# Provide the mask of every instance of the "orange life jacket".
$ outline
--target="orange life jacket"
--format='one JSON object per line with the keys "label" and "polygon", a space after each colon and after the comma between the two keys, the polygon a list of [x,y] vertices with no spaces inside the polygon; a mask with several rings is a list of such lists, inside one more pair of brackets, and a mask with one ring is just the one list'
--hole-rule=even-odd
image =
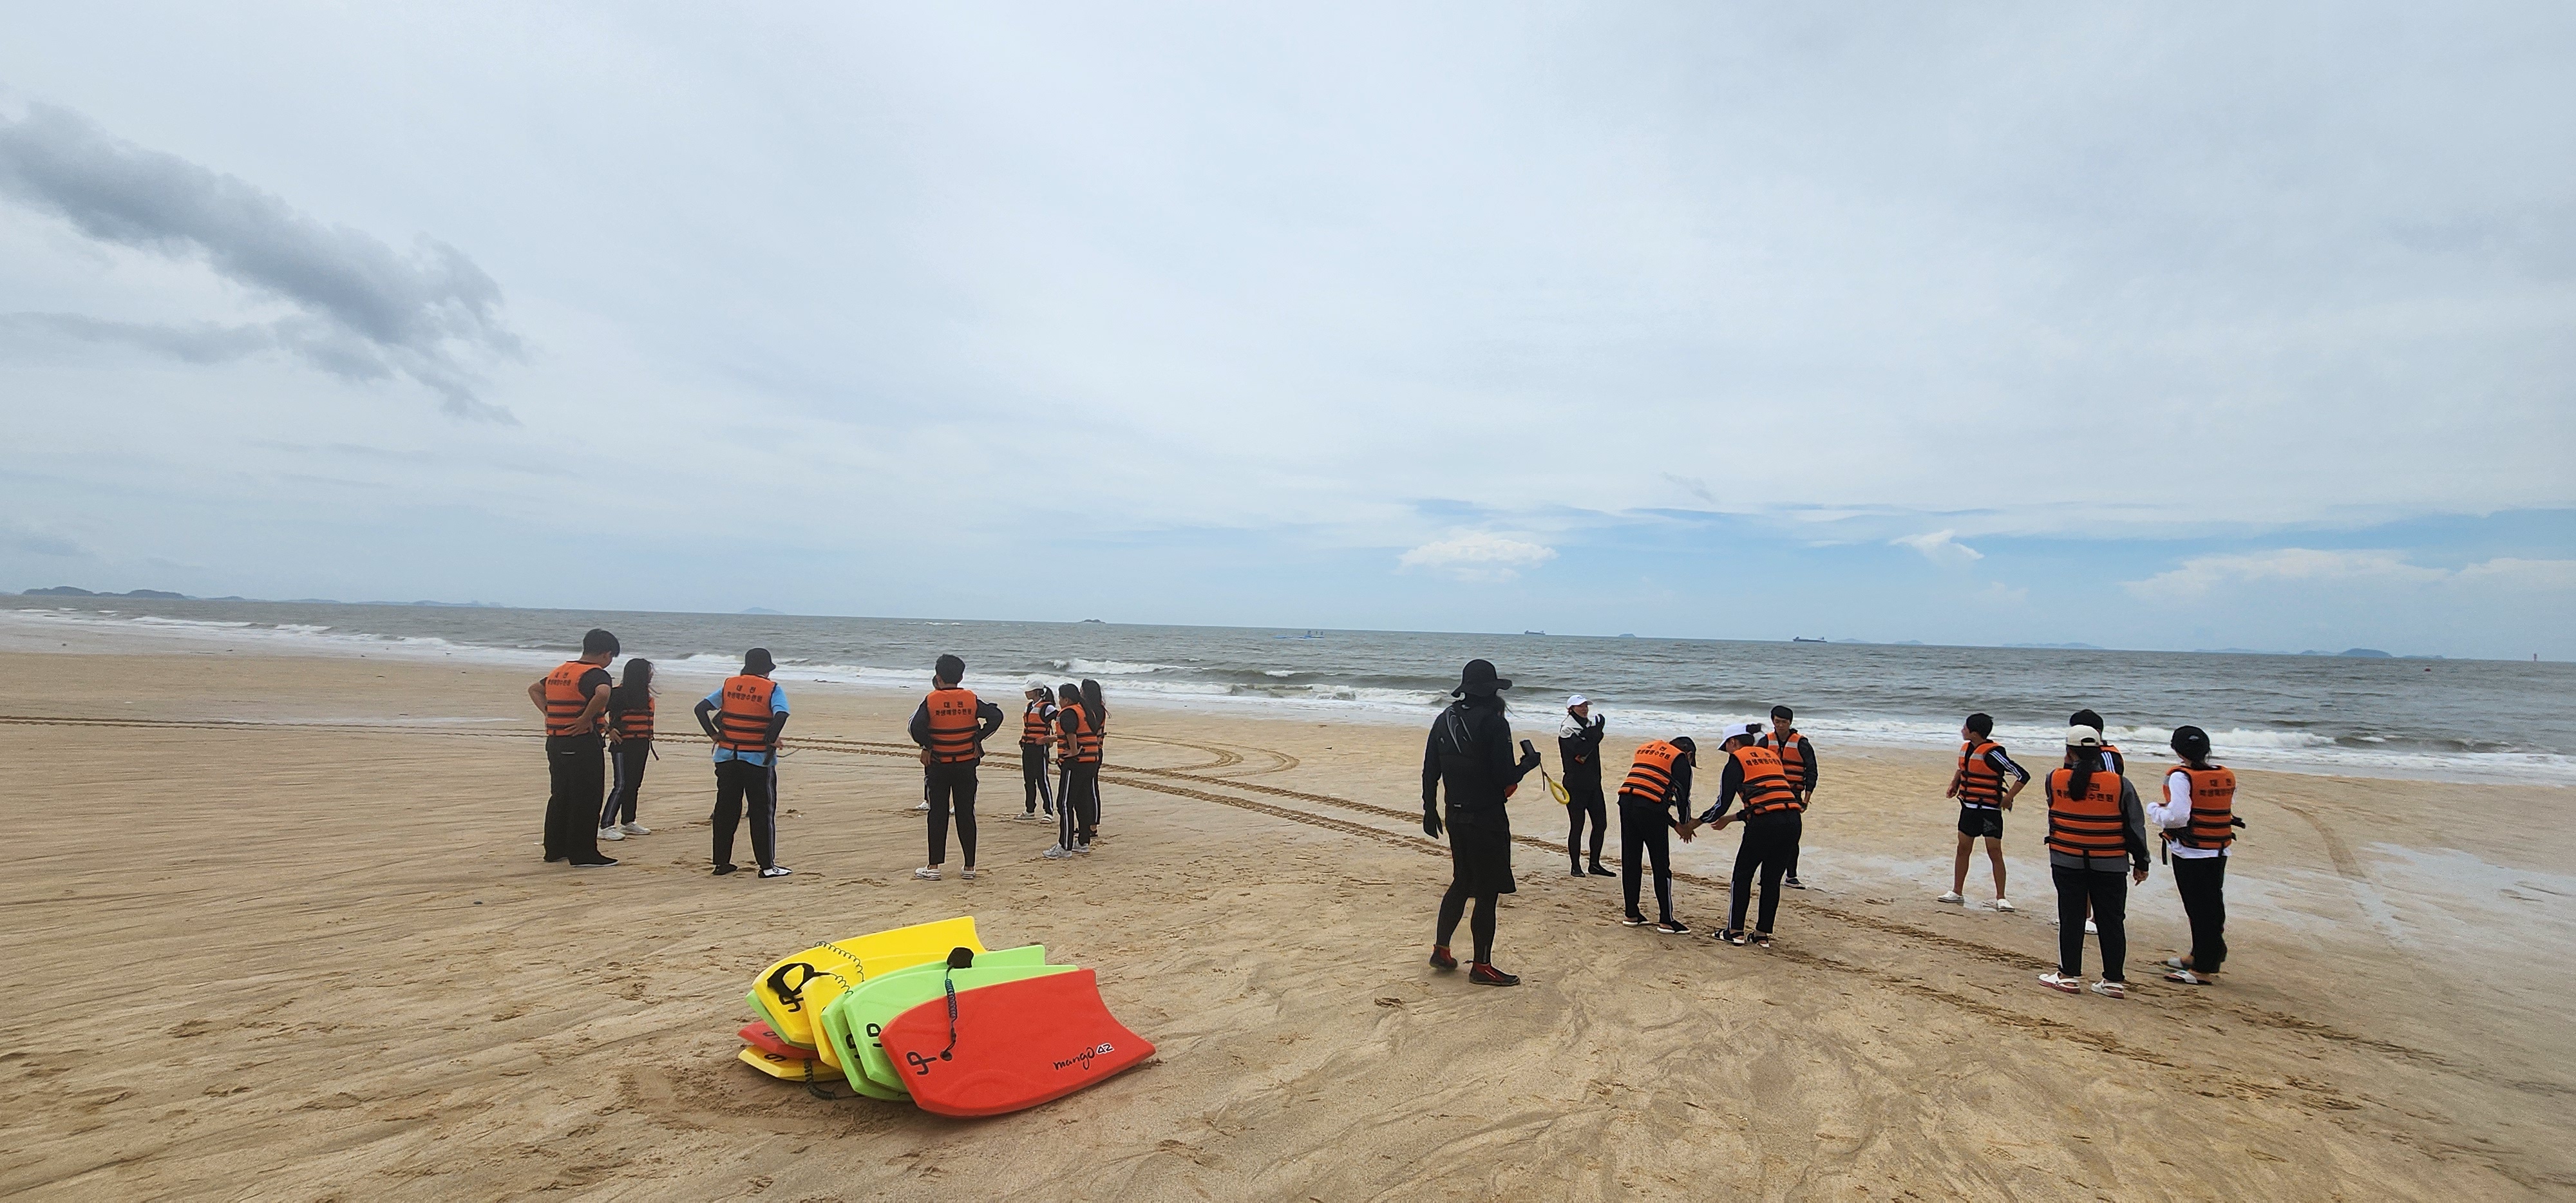
{"label": "orange life jacket", "polygon": [[577,660],[565,662],[544,679],[545,727],[547,736],[565,736],[591,733],[595,728],[593,724],[580,721],[591,699],[582,693],[579,682],[592,671],[604,671],[600,666]]}
{"label": "orange life jacket", "polygon": [[1955,795],[1963,805],[1989,809],[1999,809],[2003,790],[2004,773],[1987,761],[1987,754],[2001,747],[1989,739],[1963,742],[1954,779]]}
{"label": "orange life jacket", "polygon": [[1805,755],[1809,745],[1801,739],[1795,728],[1758,737],[1757,744],[1773,750],[1781,761],[1783,772],[1793,788],[1804,788],[1806,767]]}
{"label": "orange life jacket", "polygon": [[967,763],[980,759],[981,749],[977,736],[979,728],[977,717],[978,699],[974,693],[960,686],[932,690],[925,699],[929,742],[927,748],[932,761],[942,763]]}
{"label": "orange life jacket", "polygon": [[776,685],[768,678],[751,675],[739,675],[726,679],[720,693],[720,707],[714,716],[717,747],[739,752],[765,753],[770,750],[768,735],[773,715],[772,700]]}
{"label": "orange life jacket", "polygon": [[2186,827],[2174,830],[2173,839],[2184,846],[2197,849],[2225,849],[2234,841],[2232,802],[2237,780],[2231,770],[2219,765],[2204,769],[2177,766],[2168,773],[2185,775],[2190,785],[2190,822]]}
{"label": "orange life jacket", "polygon": [[650,740],[654,734],[654,702],[648,694],[641,709],[622,709],[617,712],[616,729],[622,739],[635,740]]}
{"label": "orange life jacket", "polygon": [[2090,858],[2122,858],[2126,853],[2120,804],[2122,777],[2105,769],[2093,773],[2083,798],[2070,797],[2068,791],[2074,770],[2061,767],[2051,772],[2047,781],[2049,804],[2049,832],[2046,843],[2052,851]]}
{"label": "orange life jacket", "polygon": [[1638,747],[1631,769],[1619,791],[1623,797],[1632,797],[1643,802],[1660,805],[1669,800],[1675,764],[1686,755],[1679,747],[1662,740],[1651,740]]}
{"label": "orange life jacket", "polygon": [[1049,742],[1050,721],[1045,711],[1052,704],[1042,700],[1028,703],[1024,715],[1024,728],[1019,742],[1024,745],[1042,745]]}
{"label": "orange life jacket", "polygon": [[1780,812],[1802,812],[1803,806],[1783,769],[1781,759],[1773,749],[1756,744],[1738,747],[1732,754],[1741,770],[1740,794],[1747,816],[1757,816]]}
{"label": "orange life jacket", "polygon": [[1090,721],[1084,707],[1078,703],[1060,704],[1057,712],[1059,727],[1059,759],[1075,764],[1098,764],[1101,760],[1101,737],[1097,729]]}

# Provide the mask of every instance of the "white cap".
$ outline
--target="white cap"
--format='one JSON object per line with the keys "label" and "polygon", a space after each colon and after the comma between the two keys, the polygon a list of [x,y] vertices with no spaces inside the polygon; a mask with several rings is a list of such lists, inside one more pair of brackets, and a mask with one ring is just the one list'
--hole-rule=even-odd
{"label": "white cap", "polygon": [[1570,696],[1565,704],[1569,709],[1579,706],[1587,705],[1589,700],[1586,696],[1578,693]]}
{"label": "white cap", "polygon": [[1045,680],[1038,676],[1032,675],[1026,679],[1023,692],[1049,689],[1050,687]]}
{"label": "white cap", "polygon": [[2102,742],[2102,733],[2092,726],[2070,726],[2066,731],[2065,742],[2066,747],[2099,747]]}

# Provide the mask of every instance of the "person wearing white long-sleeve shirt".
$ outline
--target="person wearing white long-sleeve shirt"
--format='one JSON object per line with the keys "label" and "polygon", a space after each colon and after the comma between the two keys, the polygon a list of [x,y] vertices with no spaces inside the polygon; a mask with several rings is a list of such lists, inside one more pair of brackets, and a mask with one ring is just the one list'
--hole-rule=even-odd
{"label": "person wearing white long-sleeve shirt", "polygon": [[2224,877],[2232,853],[2235,779],[2232,771],[2208,761],[2211,747],[2208,735],[2199,727],[2183,726],[2175,730],[2170,746],[2184,762],[2169,771],[2155,801],[2146,805],[2147,821],[2161,830],[2171,857],[2174,875],[2192,930],[2191,954],[2168,960],[2167,980],[2185,984],[2213,983],[2226,957]]}

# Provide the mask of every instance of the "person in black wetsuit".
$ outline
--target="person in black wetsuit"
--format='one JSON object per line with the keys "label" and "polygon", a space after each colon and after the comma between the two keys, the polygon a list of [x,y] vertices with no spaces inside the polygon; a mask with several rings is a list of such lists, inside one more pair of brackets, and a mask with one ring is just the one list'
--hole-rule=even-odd
{"label": "person in black wetsuit", "polygon": [[[1511,756],[1512,733],[1499,692],[1510,687],[1489,661],[1470,660],[1453,695],[1459,698],[1436,719],[1428,736],[1422,776],[1423,830],[1436,839],[1446,830],[1452,854],[1453,876],[1441,903],[1431,964],[1445,971],[1458,966],[1449,946],[1459,921],[1473,903],[1471,930],[1475,943],[1469,981],[1482,985],[1515,986],[1521,979],[1493,967],[1491,957],[1498,895],[1517,891],[1511,873],[1507,800],[1525,775],[1539,766],[1539,753],[1525,740],[1517,763]],[[1438,796],[1446,784],[1448,817],[1444,826]]]}
{"label": "person in black wetsuit", "polygon": [[[1708,811],[1682,828],[1682,837],[1687,843],[1698,826],[1713,824],[1721,829],[1734,820],[1727,810],[1740,800],[1745,828],[1730,878],[1730,907],[1727,925],[1716,934],[1719,940],[1739,946],[1749,943],[1770,948],[1783,874],[1796,856],[1800,840],[1802,804],[1775,751],[1756,742],[1763,724],[1751,721],[1732,727],[1720,750],[1727,755],[1714,803]],[[1748,934],[1744,924],[1756,879],[1761,887],[1758,926]]]}
{"label": "person in black wetsuit", "polygon": [[1570,824],[1567,845],[1572,877],[1586,875],[1580,849],[1588,816],[1590,823],[1590,875],[1615,876],[1600,863],[1606,832],[1606,805],[1601,786],[1600,746],[1606,726],[1606,716],[1592,714],[1588,699],[1578,693],[1568,699],[1566,718],[1560,724],[1558,740]]}

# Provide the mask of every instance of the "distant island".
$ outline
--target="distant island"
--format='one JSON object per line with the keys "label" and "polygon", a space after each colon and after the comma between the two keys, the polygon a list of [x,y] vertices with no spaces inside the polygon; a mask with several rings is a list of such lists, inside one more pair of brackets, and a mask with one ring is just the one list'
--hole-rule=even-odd
{"label": "distant island", "polygon": [[[237,595],[208,598],[161,590],[138,589],[121,592],[97,592],[67,585],[23,590],[19,595],[33,597],[70,597],[110,599],[211,601],[220,602],[259,602],[272,600],[242,597]],[[287,604],[354,605],[460,608],[511,608],[503,604],[478,601],[454,602],[431,600],[418,600],[406,602],[374,601],[351,603],[325,598],[287,599]]]}
{"label": "distant island", "polygon": [[742,609],[739,613],[745,615],[782,615],[783,611],[757,606]]}

